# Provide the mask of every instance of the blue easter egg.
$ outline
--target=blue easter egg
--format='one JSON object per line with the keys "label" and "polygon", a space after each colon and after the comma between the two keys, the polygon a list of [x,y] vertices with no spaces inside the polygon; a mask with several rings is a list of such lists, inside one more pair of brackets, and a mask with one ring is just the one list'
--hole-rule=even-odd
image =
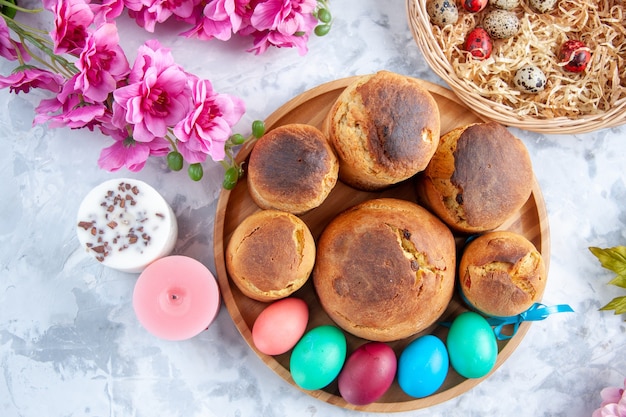
{"label": "blue easter egg", "polygon": [[411,342],[401,353],[398,364],[398,382],[402,390],[407,394],[413,397],[422,398],[430,395],[436,392],[441,386],[445,380],[448,373],[449,363],[448,353],[445,344],[437,337],[433,335],[427,335],[418,338]]}

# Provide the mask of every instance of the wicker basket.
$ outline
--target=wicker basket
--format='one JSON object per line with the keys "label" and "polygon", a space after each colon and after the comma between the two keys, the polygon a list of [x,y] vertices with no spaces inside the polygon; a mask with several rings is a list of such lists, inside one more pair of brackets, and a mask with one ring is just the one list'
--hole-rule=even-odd
{"label": "wicker basket", "polygon": [[432,70],[443,79],[466,105],[481,116],[505,125],[542,133],[557,134],[567,134],[588,132],[604,128],[608,128],[626,124],[626,100],[622,100],[619,105],[601,114],[586,115],[575,118],[562,117],[547,119],[516,114],[515,109],[503,104],[495,102],[481,96],[471,89],[470,85],[457,76],[433,35],[432,26],[426,8],[427,0],[407,0],[407,12],[409,25],[413,35],[422,53]]}

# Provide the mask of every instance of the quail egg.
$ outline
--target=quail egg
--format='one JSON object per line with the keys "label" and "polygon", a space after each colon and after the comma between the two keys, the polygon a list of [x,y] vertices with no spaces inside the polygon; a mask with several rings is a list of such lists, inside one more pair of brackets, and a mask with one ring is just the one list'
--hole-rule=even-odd
{"label": "quail egg", "polygon": [[546,77],[542,70],[534,65],[526,65],[517,70],[515,75],[513,81],[517,89],[523,92],[532,93],[537,93],[544,90],[546,83]]}
{"label": "quail egg", "polygon": [[454,0],[431,0],[427,5],[427,11],[432,22],[438,26],[443,27],[449,24],[455,24],[458,19],[458,9]]}
{"label": "quail egg", "polygon": [[530,6],[540,13],[544,13],[550,11],[554,9],[556,5],[558,0],[530,0],[529,2]]}
{"label": "quail egg", "polygon": [[487,13],[483,21],[483,27],[490,35],[494,39],[506,39],[511,37],[518,33],[520,28],[520,22],[515,13],[510,11],[497,9],[493,9]]}
{"label": "quail egg", "polygon": [[506,10],[512,10],[520,5],[520,0],[489,0],[489,5],[490,5],[496,8]]}

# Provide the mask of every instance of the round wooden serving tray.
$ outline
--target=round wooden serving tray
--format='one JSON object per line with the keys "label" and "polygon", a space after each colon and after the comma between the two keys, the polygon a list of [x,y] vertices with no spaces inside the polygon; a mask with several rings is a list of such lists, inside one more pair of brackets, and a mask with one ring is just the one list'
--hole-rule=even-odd
{"label": "round wooden serving tray", "polygon": [[[223,190],[218,200],[214,234],[214,254],[218,279],[225,305],[239,331],[250,346],[269,367],[295,387],[301,389],[294,383],[289,371],[290,352],[274,357],[263,354],[256,350],[252,341],[251,332],[256,317],[268,304],[255,301],[242,294],[229,278],[225,265],[224,250],[234,230],[246,217],[260,210],[249,196],[247,184],[244,177],[232,191]],[[406,395],[396,382],[378,402],[363,406],[356,406],[348,403],[339,396],[336,381],[322,390],[304,391],[311,396],[343,408],[375,412],[394,412],[425,408],[448,400],[469,390],[484,379],[465,379],[451,369],[441,389],[429,397],[418,399]],[[275,111],[266,121],[266,130],[290,123],[306,123],[320,128],[323,120],[331,106],[342,90],[357,77],[352,77],[323,84],[296,97]],[[317,239],[325,226],[338,213],[362,201],[379,197],[393,197],[416,201],[415,184],[411,179],[383,192],[364,192],[353,189],[340,182],[321,206],[301,216]],[[545,206],[539,187],[535,180],[531,196],[520,212],[500,228],[521,233],[534,243],[543,256],[547,266],[549,259],[549,231]],[[431,83],[420,81],[431,93],[437,102],[441,113],[441,133],[445,133],[458,126],[483,121],[463,105],[451,91]],[[312,279],[293,295],[305,299],[311,312],[307,330],[323,324],[334,324],[318,304]],[[521,323],[517,334],[507,341],[500,341],[498,358],[494,370],[505,361],[519,344],[528,330],[530,322]],[[436,324],[421,334],[408,339],[390,343],[398,357],[406,345],[416,337],[428,333],[435,334],[445,342],[447,327]],[[440,320],[449,321],[467,309],[456,295]],[[348,355],[366,341],[346,333],[348,344]],[[247,159],[254,145],[251,141],[241,149],[238,155],[239,163]],[[460,235],[457,240],[460,246],[464,239]]]}

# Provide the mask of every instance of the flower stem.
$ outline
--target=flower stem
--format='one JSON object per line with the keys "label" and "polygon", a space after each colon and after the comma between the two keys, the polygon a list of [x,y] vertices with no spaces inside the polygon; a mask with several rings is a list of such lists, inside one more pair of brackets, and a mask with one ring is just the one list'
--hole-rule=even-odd
{"label": "flower stem", "polygon": [[0,0],[0,7],[6,7],[14,9],[21,12],[28,13],[38,13],[43,11],[43,8],[37,9],[26,9],[21,7],[16,4],[9,1],[4,0]]}
{"label": "flower stem", "polygon": [[[49,43],[45,40],[34,35],[22,27],[23,26],[13,19],[3,16],[8,27],[14,31],[19,37],[22,44],[32,58],[54,70],[62,73],[69,78],[78,73],[78,71],[74,65],[74,64],[61,56],[55,54]],[[25,41],[26,41],[47,55],[50,59],[50,63],[40,59],[36,54],[32,54]]]}

